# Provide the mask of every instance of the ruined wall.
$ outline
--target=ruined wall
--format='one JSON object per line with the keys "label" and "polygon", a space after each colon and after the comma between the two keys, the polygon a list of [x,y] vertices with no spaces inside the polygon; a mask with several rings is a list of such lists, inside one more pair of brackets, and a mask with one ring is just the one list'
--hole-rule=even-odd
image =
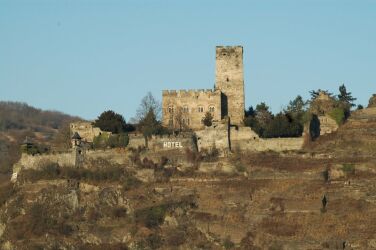
{"label": "ruined wall", "polygon": [[247,127],[241,127],[237,128],[232,126],[230,129],[230,136],[231,148],[233,152],[238,150],[243,151],[266,151],[270,150],[278,152],[294,150],[300,150],[303,146],[304,141],[303,137],[295,138],[270,138],[264,139],[259,137],[251,128]]}
{"label": "ruined wall", "polygon": [[243,151],[260,151],[258,152],[267,151],[274,151],[278,152],[289,151],[299,150],[303,148],[304,140],[302,136],[298,138],[272,138],[264,139],[260,138],[252,140],[237,140],[232,141],[232,150],[234,151],[238,150]]}
{"label": "ruined wall", "polygon": [[373,94],[373,95],[370,99],[369,101],[368,108],[375,108],[376,106],[376,94]]}
{"label": "ruined wall", "polygon": [[231,124],[238,125],[243,125],[245,107],[243,67],[243,47],[239,46],[216,46],[216,89],[219,89],[224,95],[222,99],[222,116],[226,116],[230,117]]}
{"label": "ruined wall", "polygon": [[335,120],[329,116],[327,115],[323,116],[318,116],[318,118],[320,122],[320,136],[322,135],[331,133],[337,130],[339,127]]}
{"label": "ruined wall", "polygon": [[[47,164],[56,163],[63,167],[70,167],[75,166],[76,154],[74,150],[63,153],[55,154],[50,154],[34,155],[22,154],[20,159],[13,167],[13,174],[12,178],[14,181],[17,177],[18,172],[22,169],[39,169]],[[107,149],[105,150],[87,150],[84,157],[84,162],[83,167],[88,166],[88,162],[98,160],[104,159],[110,162],[117,164],[124,164],[128,162],[127,150],[121,149]]]}
{"label": "ruined wall", "polygon": [[220,91],[210,90],[181,90],[179,91],[163,91],[162,101],[163,125],[167,127],[171,127],[171,122],[173,128],[177,129],[184,128],[200,129],[204,127],[202,120],[206,112],[211,111],[214,120],[221,120],[221,95]]}
{"label": "ruined wall", "polygon": [[229,130],[228,123],[224,121],[223,121],[218,124],[214,125],[210,127],[205,127],[203,130],[195,131],[197,140],[197,145],[198,149],[200,152],[205,149],[209,150],[209,151],[215,148],[219,151],[222,156],[227,155],[230,149],[229,138],[229,133],[228,135]]}
{"label": "ruined wall", "polygon": [[91,123],[92,122],[85,122],[81,121],[79,122],[75,122],[70,124],[70,128],[71,134],[72,135],[76,132],[78,132],[83,141],[92,143],[95,136],[97,136],[103,133],[105,133],[112,134],[109,132],[105,132],[100,130],[100,128],[94,127],[93,126]]}
{"label": "ruined wall", "polygon": [[57,154],[39,155],[34,155],[34,156],[26,154],[22,154],[20,160],[16,163],[13,166],[13,171],[11,179],[14,183],[17,179],[18,174],[21,170],[22,169],[38,169],[44,166],[49,163],[57,163],[61,166],[74,166],[76,158],[75,155],[74,151],[69,152]]}

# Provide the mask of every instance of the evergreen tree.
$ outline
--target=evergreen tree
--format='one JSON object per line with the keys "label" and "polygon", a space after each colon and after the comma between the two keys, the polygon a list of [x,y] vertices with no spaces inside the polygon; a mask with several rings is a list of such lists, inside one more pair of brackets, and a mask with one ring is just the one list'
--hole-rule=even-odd
{"label": "evergreen tree", "polygon": [[212,122],[213,118],[212,114],[210,112],[206,112],[205,116],[203,120],[203,124],[208,127],[212,126]]}
{"label": "evergreen tree", "polygon": [[339,92],[340,92],[338,96],[338,100],[346,107],[350,108],[356,106],[353,102],[358,99],[356,98],[354,98],[351,94],[351,92],[347,92],[347,90],[344,84],[342,84],[339,88]]}
{"label": "evergreen tree", "polygon": [[159,133],[161,129],[161,125],[159,121],[156,118],[156,116],[153,109],[151,107],[146,115],[139,123],[139,128],[145,137],[146,138],[150,138],[151,136]]}
{"label": "evergreen tree", "polygon": [[118,114],[111,110],[107,110],[109,111],[105,111],[94,121],[93,125],[96,127],[99,127],[101,130],[111,132],[115,134],[121,133],[126,131],[130,129],[130,127],[126,124],[125,120],[122,115]]}
{"label": "evergreen tree", "polygon": [[254,117],[256,115],[256,111],[254,110],[253,106],[251,106],[246,110],[245,111],[245,117],[251,117],[249,116]]}

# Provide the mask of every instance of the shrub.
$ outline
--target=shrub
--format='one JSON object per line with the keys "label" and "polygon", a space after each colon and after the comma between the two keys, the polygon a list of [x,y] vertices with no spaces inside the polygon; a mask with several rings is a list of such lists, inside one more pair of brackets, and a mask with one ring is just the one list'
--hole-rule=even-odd
{"label": "shrub", "polygon": [[107,145],[108,146],[112,148],[119,147],[126,147],[128,145],[129,141],[129,139],[128,134],[121,133],[123,134],[110,135],[108,140]]}
{"label": "shrub", "polygon": [[229,236],[224,240],[224,241],[223,245],[225,249],[232,249],[236,246],[235,245],[231,240]]}
{"label": "shrub", "polygon": [[157,234],[152,234],[150,235],[145,239],[145,243],[152,249],[157,249],[161,247],[162,245],[162,238]]}
{"label": "shrub", "polygon": [[211,113],[210,112],[206,112],[205,116],[202,121],[204,125],[208,127],[212,126],[213,117]]}
{"label": "shrub", "polygon": [[107,147],[109,138],[109,134],[107,133],[103,133],[99,135],[94,137],[93,142],[93,148],[96,149],[102,149]]}
{"label": "shrub", "polygon": [[183,244],[186,240],[186,233],[184,229],[185,228],[180,227],[176,229],[175,228],[168,232],[167,235],[166,241],[167,245],[171,246],[176,247]]}
{"label": "shrub", "polygon": [[344,124],[343,123],[345,120],[345,110],[342,108],[334,108],[333,110],[329,112],[329,116],[335,120],[338,125]]}
{"label": "shrub", "polygon": [[93,181],[118,181],[125,175],[124,171],[121,167],[117,166],[101,167],[102,168],[94,167],[89,169],[85,168],[61,167],[57,163],[52,163],[47,165],[40,170],[31,169],[21,170],[20,176],[24,181],[28,180],[33,182],[44,179],[53,179],[60,178],[80,180]]}
{"label": "shrub", "polygon": [[328,182],[330,180],[329,169],[328,168],[322,172],[323,177],[325,182]]}
{"label": "shrub", "polygon": [[142,182],[135,177],[131,175],[127,176],[121,181],[123,182],[122,187],[124,191],[127,191],[140,186]]}
{"label": "shrub", "polygon": [[4,205],[7,200],[13,195],[15,191],[14,190],[13,184],[10,182],[6,182],[0,186],[0,206]]}
{"label": "shrub", "polygon": [[202,158],[203,161],[214,162],[212,161],[217,161],[219,156],[219,151],[214,145],[211,149],[207,150],[203,149],[202,152],[203,157]]}
{"label": "shrub", "polygon": [[167,211],[167,206],[165,205],[159,205],[161,206],[157,206],[151,207],[141,210],[136,211],[136,219],[137,221],[142,223],[149,228],[153,228],[158,226],[163,223],[166,211]]}
{"label": "shrub", "polygon": [[355,168],[354,164],[343,164],[342,167],[343,172],[345,172],[347,174],[355,174]]}
{"label": "shrub", "polygon": [[119,207],[115,207],[117,208],[113,208],[112,212],[112,216],[116,218],[122,218],[126,216],[127,214],[127,210],[125,208]]}

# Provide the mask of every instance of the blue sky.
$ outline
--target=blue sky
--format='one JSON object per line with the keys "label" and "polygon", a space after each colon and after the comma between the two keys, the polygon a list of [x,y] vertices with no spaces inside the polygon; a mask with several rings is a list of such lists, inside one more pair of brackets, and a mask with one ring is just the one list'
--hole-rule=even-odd
{"label": "blue sky", "polygon": [[246,103],[247,107],[265,101],[276,113],[298,94],[308,99],[310,90],[319,88],[337,92],[339,84],[344,83],[362,105],[366,105],[371,94],[376,92],[376,1],[320,0],[231,1],[211,0],[162,1],[66,0],[23,1],[13,0],[0,0],[0,100],[21,101],[40,108],[57,110],[88,119],[95,119],[103,110],[111,109],[124,115],[127,120],[133,117],[142,97],[150,90],[159,100],[163,89],[183,89],[212,88],[214,84],[215,45],[242,45],[244,49],[244,60]]}

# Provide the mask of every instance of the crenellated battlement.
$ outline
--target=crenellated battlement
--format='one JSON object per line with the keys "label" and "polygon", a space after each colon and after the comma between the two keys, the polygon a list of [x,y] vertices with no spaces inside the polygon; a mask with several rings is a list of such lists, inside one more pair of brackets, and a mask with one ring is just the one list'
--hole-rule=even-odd
{"label": "crenellated battlement", "polygon": [[188,90],[182,89],[184,90],[163,90],[163,97],[207,97],[220,95],[221,92],[219,90],[211,89],[194,89]]}
{"label": "crenellated battlement", "polygon": [[[171,140],[187,138],[191,138],[195,135],[193,133],[189,132],[183,132],[185,133],[174,134],[156,135],[152,135],[152,137],[148,140],[162,140],[160,139]],[[144,137],[142,133],[131,133],[128,135],[130,139],[138,139],[136,138],[144,139]]]}

